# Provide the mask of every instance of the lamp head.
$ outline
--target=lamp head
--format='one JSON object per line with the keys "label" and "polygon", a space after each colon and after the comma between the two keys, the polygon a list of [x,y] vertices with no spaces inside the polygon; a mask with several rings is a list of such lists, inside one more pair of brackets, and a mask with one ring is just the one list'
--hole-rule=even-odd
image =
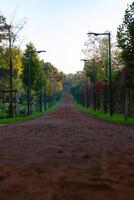
{"label": "lamp head", "polygon": [[110,35],[110,32],[98,33],[90,32],[86,34],[90,35],[94,35],[96,36],[103,35]]}
{"label": "lamp head", "polygon": [[98,33],[91,32],[87,33],[89,35],[93,35],[98,36],[99,34]]}
{"label": "lamp head", "polygon": [[88,62],[90,60],[88,59],[81,59],[80,61]]}
{"label": "lamp head", "polygon": [[37,53],[47,52],[44,50],[39,50],[41,51],[37,51]]}

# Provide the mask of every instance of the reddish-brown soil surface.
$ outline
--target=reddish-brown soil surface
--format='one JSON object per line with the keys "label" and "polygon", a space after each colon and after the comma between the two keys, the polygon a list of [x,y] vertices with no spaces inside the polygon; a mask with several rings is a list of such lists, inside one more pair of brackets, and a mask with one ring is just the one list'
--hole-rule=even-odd
{"label": "reddish-brown soil surface", "polygon": [[14,123],[0,126],[0,200],[134,200],[134,127],[106,122],[96,119],[81,111],[76,108],[71,101],[69,96],[65,95],[62,100],[61,105],[55,111],[37,119],[25,122]]}

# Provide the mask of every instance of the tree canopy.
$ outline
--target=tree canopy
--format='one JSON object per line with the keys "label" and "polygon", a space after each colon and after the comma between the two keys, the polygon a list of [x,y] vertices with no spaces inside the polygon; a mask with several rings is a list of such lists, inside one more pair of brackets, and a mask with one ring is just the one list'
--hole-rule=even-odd
{"label": "tree canopy", "polygon": [[129,66],[134,66],[134,1],[132,4],[128,6],[128,7],[125,11],[124,20],[123,18],[123,23],[118,27],[117,36],[118,48],[119,46],[122,50],[122,56],[124,60],[126,65]]}

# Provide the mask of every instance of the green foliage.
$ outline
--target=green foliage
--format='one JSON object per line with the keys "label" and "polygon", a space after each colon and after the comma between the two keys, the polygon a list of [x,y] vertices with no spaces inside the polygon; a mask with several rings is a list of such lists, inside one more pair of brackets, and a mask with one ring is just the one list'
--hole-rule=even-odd
{"label": "green foliage", "polygon": [[131,88],[133,88],[134,86],[134,1],[132,4],[128,6],[128,7],[125,11],[124,19],[122,25],[121,24],[118,28],[117,35],[118,46],[122,49],[122,57],[124,61],[125,66],[124,71],[125,69],[125,83],[126,87]]}
{"label": "green foliage", "polygon": [[[20,116],[11,118],[1,119],[0,120],[0,124],[5,124],[14,122],[25,121],[37,118],[38,117],[39,117],[43,116],[49,112],[51,112],[55,110],[59,105],[59,102],[58,102],[50,108],[47,108],[46,112],[41,113],[43,112],[38,112],[31,114],[33,115],[27,116]],[[1,109],[0,111],[2,112]]]}
{"label": "green foliage", "polygon": [[82,86],[85,82],[86,80],[85,72],[81,71],[79,71],[75,74],[68,74],[65,76],[65,80],[66,82],[67,80],[68,84],[69,82],[72,87],[76,87],[80,85]]}
{"label": "green foliage", "polygon": [[5,27],[6,23],[6,18],[2,15],[0,15],[0,44],[3,40],[3,38],[4,40],[6,35],[5,34],[6,25]]}
{"label": "green foliage", "polygon": [[42,87],[42,91],[46,90],[46,94],[49,95],[51,95],[57,92],[61,91],[62,87],[63,73],[59,72],[57,68],[53,66],[50,62],[45,63],[39,59],[38,54],[36,49],[32,43],[29,43],[24,53],[22,60],[23,65],[22,76],[23,84],[25,88],[26,89],[27,89],[28,81],[28,75],[29,61],[30,63],[30,81],[32,92],[32,94],[38,93],[41,91],[41,87]]}
{"label": "green foliage", "polygon": [[0,67],[5,67],[5,69],[8,65],[7,62],[7,58],[5,54],[5,50],[3,46],[0,46]]}
{"label": "green foliage", "polygon": [[[95,81],[93,80],[95,79],[100,81],[104,83],[107,83],[109,79],[109,56],[108,47],[109,49],[108,43],[109,45],[108,37],[103,37],[95,39],[95,41],[91,41],[93,40],[93,38],[89,38],[88,42],[86,44],[86,50],[82,52],[87,53],[84,55],[88,55],[89,57],[89,59],[85,61],[84,66],[84,71],[85,71],[87,76],[90,77],[91,82]],[[116,48],[114,43],[112,43],[112,65],[112,78],[114,78],[114,77],[119,70],[121,64],[120,53],[119,49]],[[89,55],[87,54],[88,52],[89,54]]]}
{"label": "green foliage", "polygon": [[101,110],[94,111],[94,110],[90,108],[86,108],[79,104],[74,103],[79,107],[77,108],[79,108],[86,112],[87,112],[92,115],[103,120],[108,121],[121,123],[123,124],[134,125],[134,118],[128,118],[126,121],[123,115],[115,114],[111,117],[109,114],[105,114],[104,111],[99,111]]}
{"label": "green foliage", "polygon": [[118,45],[122,50],[122,56],[124,60],[127,67],[132,66],[133,68],[134,64],[134,1],[132,4],[128,6],[128,7],[125,11],[124,19],[122,24],[118,27],[117,36]]}
{"label": "green foliage", "polygon": [[[59,72],[57,68],[53,66],[50,62],[46,62],[45,64],[44,62],[43,69],[43,70],[45,74],[46,83],[47,87],[46,90],[47,88],[47,94],[50,95],[51,91],[52,93],[55,91],[56,92],[60,92],[62,89],[62,83],[64,78],[64,74],[61,72]],[[54,91],[52,91],[51,90],[51,86],[52,87],[54,88],[52,90]]]}
{"label": "green foliage", "polygon": [[36,90],[36,92],[39,88],[38,89],[40,76],[41,70],[41,63],[38,57],[38,55],[36,51],[36,49],[32,43],[30,42],[31,43],[27,44],[26,49],[23,55],[22,62],[22,78],[24,87],[26,88],[28,84],[28,75],[29,61],[30,63],[30,80],[31,88],[32,90]]}
{"label": "green foliage", "polygon": [[12,24],[7,24],[7,21],[5,17],[1,16],[0,17],[0,70],[1,74],[0,85],[1,90],[10,88],[9,87],[9,79],[10,81],[9,74],[9,69],[12,68],[12,75],[13,85],[13,89],[21,90],[22,86],[21,76],[22,70],[22,50],[18,47],[15,44],[18,38],[18,34],[21,29],[23,28],[22,26],[20,27],[19,25],[15,26]]}
{"label": "green foliage", "polygon": [[[44,97],[56,95],[61,93],[62,87],[62,82],[64,78],[64,74],[60,71],[50,63],[44,63],[44,61],[39,59],[38,54],[35,47],[32,43],[27,44],[26,48],[24,52],[17,46],[19,33],[26,22],[20,23],[17,25],[12,24],[8,24],[4,16],[0,15],[0,101],[2,101],[2,90],[12,89],[15,90],[16,88],[18,94],[15,100],[19,105],[21,107],[26,107],[28,98],[27,94],[28,78],[28,74],[29,62],[30,64],[30,73],[31,97],[30,101],[32,109],[32,111],[38,110],[42,101],[43,104],[45,98]],[[5,105],[8,109],[10,105],[9,101],[10,95],[7,96],[7,101]],[[15,103],[13,103],[14,109],[15,111]],[[48,68],[46,73],[46,67]]]}
{"label": "green foliage", "polygon": [[[21,81],[22,83],[21,79],[22,69],[22,52],[18,47],[14,47],[11,49],[12,57],[12,61],[13,67],[12,72],[13,70],[12,74],[13,78],[13,85],[14,89],[18,89],[19,90],[22,86]],[[9,83],[9,49],[6,47],[1,47],[0,50],[0,73],[1,71],[0,75],[1,79],[0,80],[0,85],[3,85],[4,87],[8,87]]]}

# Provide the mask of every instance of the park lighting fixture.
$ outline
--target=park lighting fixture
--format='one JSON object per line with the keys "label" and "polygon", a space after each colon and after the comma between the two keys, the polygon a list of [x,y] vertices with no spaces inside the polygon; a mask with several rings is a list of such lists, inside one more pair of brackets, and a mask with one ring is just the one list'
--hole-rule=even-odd
{"label": "park lighting fixture", "polygon": [[47,52],[45,50],[41,50],[39,51],[35,51],[38,53]]}
{"label": "park lighting fixture", "polygon": [[99,33],[91,32],[86,33],[89,35],[93,35],[97,36],[102,35],[110,35],[110,32]]}
{"label": "park lighting fixture", "polygon": [[110,116],[114,115],[113,114],[113,102],[112,87],[112,67],[111,52],[111,33],[109,32],[99,33],[91,32],[86,33],[89,35],[99,36],[100,35],[108,35],[109,51],[108,49],[109,53],[109,92],[110,106]]}
{"label": "park lighting fixture", "polygon": [[28,67],[28,83],[27,98],[27,115],[29,116],[31,112],[30,106],[31,96],[31,85],[30,81],[31,73],[31,53],[34,52],[38,53],[38,54],[43,52],[47,52],[45,50],[33,51],[29,50],[28,53],[28,58],[29,62]]}
{"label": "park lighting fixture", "polygon": [[88,59],[82,59],[79,61],[88,61]]}

